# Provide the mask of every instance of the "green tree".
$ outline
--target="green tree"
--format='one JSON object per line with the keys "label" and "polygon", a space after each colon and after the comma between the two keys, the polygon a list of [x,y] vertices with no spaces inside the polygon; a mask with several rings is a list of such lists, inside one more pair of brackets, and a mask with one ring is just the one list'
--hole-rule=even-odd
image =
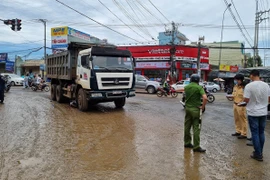
{"label": "green tree", "polygon": [[[251,58],[248,58],[247,63],[247,68],[252,67],[253,67],[253,62],[254,64],[253,59],[253,57],[249,57]],[[258,66],[264,66],[262,64],[262,60],[260,56],[257,58]]]}

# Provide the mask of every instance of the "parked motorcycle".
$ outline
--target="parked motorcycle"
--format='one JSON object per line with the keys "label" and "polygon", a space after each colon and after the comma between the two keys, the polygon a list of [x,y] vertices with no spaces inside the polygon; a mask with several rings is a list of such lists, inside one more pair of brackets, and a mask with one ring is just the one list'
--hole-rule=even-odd
{"label": "parked motorcycle", "polygon": [[11,87],[11,83],[7,81],[6,82],[4,91],[7,92],[5,93],[9,92],[9,91]]}
{"label": "parked motorcycle", "polygon": [[[215,97],[212,93],[208,91],[206,87],[203,87],[205,92],[207,96],[207,99],[208,103],[213,103],[215,101]],[[182,102],[184,103],[185,101],[185,92],[183,92]]]}
{"label": "parked motorcycle", "polygon": [[234,101],[232,100],[234,99],[232,95],[233,91],[234,90],[230,87],[231,88],[226,88],[228,89],[224,92],[228,93],[226,94],[226,98],[230,101]]}
{"label": "parked motorcycle", "polygon": [[9,92],[9,91],[11,87],[11,83],[8,79],[7,77],[4,78],[5,82],[5,86],[4,91],[5,93]]}
{"label": "parked motorcycle", "polygon": [[31,89],[34,91],[40,90],[43,91],[44,89],[45,92],[49,92],[50,90],[50,88],[48,84],[38,85],[40,84],[32,83],[31,85]]}
{"label": "parked motorcycle", "polygon": [[157,91],[157,96],[160,97],[168,95],[170,95],[174,98],[175,98],[179,95],[178,94],[174,88],[170,87],[170,89],[168,93],[167,95],[167,93],[163,88],[159,87]]}

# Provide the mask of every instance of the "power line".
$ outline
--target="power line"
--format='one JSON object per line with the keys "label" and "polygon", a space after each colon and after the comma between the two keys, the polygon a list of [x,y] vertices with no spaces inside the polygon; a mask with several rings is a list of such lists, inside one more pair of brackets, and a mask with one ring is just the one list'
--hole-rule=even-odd
{"label": "power line", "polygon": [[235,5],[233,0],[231,0],[231,2],[233,6],[240,21],[242,25],[242,26],[246,32],[249,37],[251,41],[253,41],[251,37],[244,24],[241,18],[241,17],[238,12]]}
{"label": "power line", "polygon": [[100,25],[116,33],[125,37],[133,40],[137,42],[139,42],[139,41],[126,35],[111,28],[97,21],[82,13],[68,5],[58,0],[56,0],[57,2],[76,12],[81,15]]}
{"label": "power line", "polygon": [[82,0],[82,1],[92,8],[94,9],[101,14],[103,15],[101,16],[106,16],[107,17],[113,21],[115,20],[113,19],[109,16],[108,15],[103,13],[95,7],[93,6],[85,0]]}
{"label": "power line", "polygon": [[[140,0],[136,0],[140,6],[144,8],[147,12],[155,18],[160,22],[163,23],[161,20],[162,19],[160,19],[151,12],[147,7],[142,4]],[[127,1],[128,1],[129,0],[127,0]]]}
{"label": "power line", "polygon": [[[11,53],[9,54],[15,53],[22,52],[36,50],[41,48],[31,48],[31,49],[18,50],[9,52],[0,52],[3,53]],[[40,47],[42,48],[44,47]]]}
{"label": "power line", "polygon": [[138,35],[144,39],[147,40],[146,38],[141,35],[133,29],[120,18],[113,12],[103,3],[99,0],[98,1],[109,11],[119,20],[126,26]]}
{"label": "power line", "polygon": [[[229,9],[230,13],[233,19],[237,25],[240,31],[247,42],[250,46],[251,48],[252,46],[245,34],[242,29],[242,28],[234,15],[234,14],[231,9],[230,7]],[[228,8],[229,4],[227,1],[227,0],[224,0],[225,3]]]}
{"label": "power line", "polygon": [[122,5],[115,0],[113,0],[114,3],[127,18],[134,23],[138,25],[138,27],[137,27],[140,31],[149,36],[152,38],[152,36],[148,30],[139,23],[136,19],[137,18],[133,18],[131,14],[124,8],[124,5]]}
{"label": "power line", "polygon": [[151,0],[148,0],[157,11],[170,23],[170,21],[158,8],[153,4]]}

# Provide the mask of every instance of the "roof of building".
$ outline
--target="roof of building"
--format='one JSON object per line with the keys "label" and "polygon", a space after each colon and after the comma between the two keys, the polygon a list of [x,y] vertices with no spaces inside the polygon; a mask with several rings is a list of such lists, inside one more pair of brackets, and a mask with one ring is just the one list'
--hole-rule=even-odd
{"label": "roof of building", "polygon": [[22,66],[27,67],[32,66],[30,67],[37,66],[41,66],[39,65],[44,64],[44,60],[26,60],[22,65]]}

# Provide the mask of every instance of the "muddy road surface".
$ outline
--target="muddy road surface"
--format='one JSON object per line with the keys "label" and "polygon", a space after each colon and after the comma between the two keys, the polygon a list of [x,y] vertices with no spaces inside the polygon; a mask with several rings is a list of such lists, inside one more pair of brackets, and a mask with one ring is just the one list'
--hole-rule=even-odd
{"label": "muddy road surface", "polygon": [[16,87],[6,94],[5,104],[0,106],[0,180],[30,180],[35,179],[62,180],[84,179],[89,180],[103,179],[152,180],[191,180],[256,179],[261,180],[270,178],[270,133],[269,121],[267,121],[266,136],[266,142],[264,152],[264,162],[258,162],[249,157],[254,148],[246,146],[246,140],[240,140],[230,135],[234,132],[234,126],[232,110],[232,103],[225,99],[224,94],[216,94],[216,101],[212,104],[208,104],[206,111],[203,116],[203,120],[201,136],[201,147],[208,149],[205,154],[194,153],[189,149],[183,148],[184,111],[179,102],[180,97],[175,99],[171,98],[159,98],[155,95],[139,94],[134,98],[128,99],[125,107],[120,110],[115,108],[112,102],[95,106],[87,112],[81,112],[67,104],[60,104],[50,101],[48,93],[24,90],[20,87]]}

